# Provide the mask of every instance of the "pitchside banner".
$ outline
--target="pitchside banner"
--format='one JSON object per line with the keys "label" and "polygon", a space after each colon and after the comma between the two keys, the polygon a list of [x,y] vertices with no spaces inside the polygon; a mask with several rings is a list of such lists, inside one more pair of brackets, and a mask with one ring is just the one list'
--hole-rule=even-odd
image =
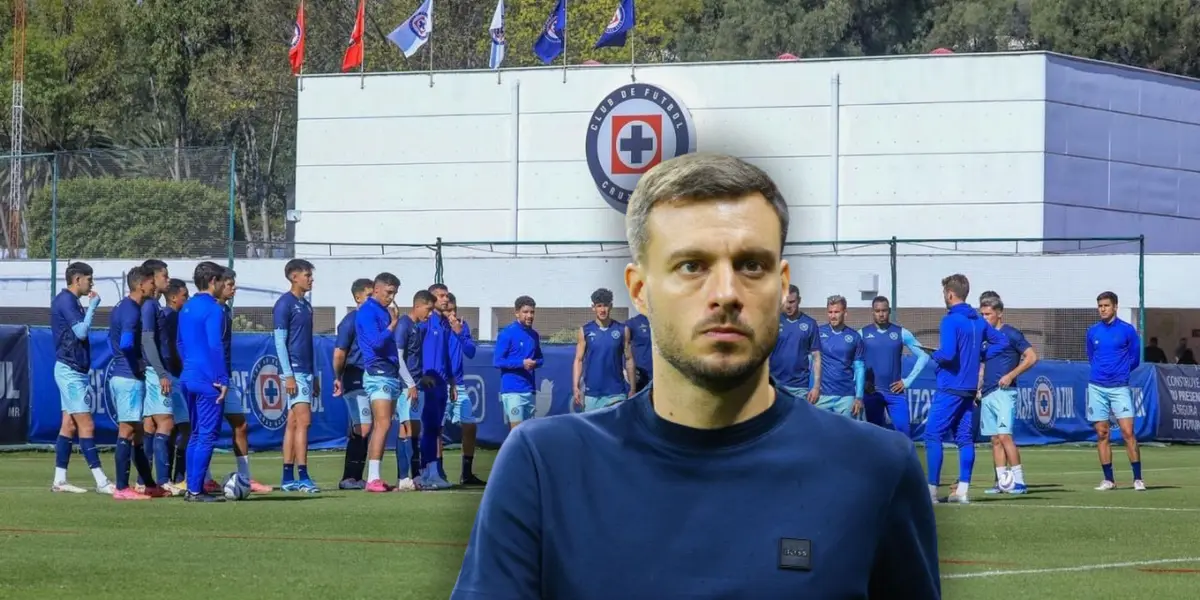
{"label": "pitchside banner", "polygon": [[26,443],[27,439],[29,411],[29,370],[27,336],[27,328],[23,326],[0,325],[0,445],[16,445]]}
{"label": "pitchside banner", "polygon": [[1156,402],[1160,415],[1156,432],[1156,440],[1200,443],[1200,367],[1193,365],[1157,365],[1156,374],[1156,384],[1148,387],[1149,395],[1156,394]]}
{"label": "pitchside banner", "polygon": [[[1018,444],[1027,445],[1095,441],[1094,431],[1086,419],[1088,365],[1081,363],[1043,360],[1017,381],[1019,398],[1015,435]],[[271,334],[243,333],[234,335],[232,387],[242,395],[253,450],[279,449],[282,442],[287,413]],[[1139,439],[1153,439],[1168,419],[1178,420],[1175,436],[1197,435],[1196,394],[1200,392],[1200,369],[1179,372],[1193,375],[1154,378],[1155,368],[1146,364],[1134,373],[1135,426]],[[53,378],[54,343],[47,328],[30,329],[28,348],[34,358],[30,372],[32,388],[28,438],[31,443],[50,444],[55,440],[61,419],[58,393]],[[492,365],[492,345],[480,344],[475,358],[467,360],[465,385],[476,416],[480,420],[478,440],[488,446],[499,445],[509,433],[499,401],[499,373]],[[316,449],[343,448],[350,422],[345,401],[331,396],[333,337],[319,336],[316,341],[319,372],[316,383],[319,390],[309,436],[310,446]],[[574,345],[544,346],[545,366],[537,371],[534,418],[574,412],[571,379]],[[107,333],[98,331],[91,334],[93,352],[92,405],[100,444],[114,444],[116,428],[107,384],[109,357]],[[934,371],[930,366],[918,377],[908,394],[914,439],[921,440],[935,386]],[[1174,398],[1170,415],[1159,419],[1159,399]],[[230,428],[223,427],[219,443],[221,448],[230,448]],[[447,441],[458,441],[458,427],[447,427]],[[905,357],[905,369],[911,368],[912,357]],[[19,356],[19,351],[5,350],[7,356]],[[389,440],[395,440],[395,422]]]}

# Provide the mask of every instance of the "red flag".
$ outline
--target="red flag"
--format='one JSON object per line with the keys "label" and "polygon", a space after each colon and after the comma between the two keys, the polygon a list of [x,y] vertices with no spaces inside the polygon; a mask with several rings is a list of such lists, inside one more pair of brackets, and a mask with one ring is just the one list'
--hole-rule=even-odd
{"label": "red flag", "polygon": [[364,52],[363,37],[365,26],[365,0],[360,0],[355,23],[351,36],[349,46],[346,51],[344,57],[342,67],[343,73],[363,64]]}
{"label": "red flag", "polygon": [[291,65],[293,75],[297,75],[301,73],[304,60],[306,31],[305,29],[304,3],[302,0],[299,6],[297,18],[294,27],[294,31],[289,52],[289,58]]}

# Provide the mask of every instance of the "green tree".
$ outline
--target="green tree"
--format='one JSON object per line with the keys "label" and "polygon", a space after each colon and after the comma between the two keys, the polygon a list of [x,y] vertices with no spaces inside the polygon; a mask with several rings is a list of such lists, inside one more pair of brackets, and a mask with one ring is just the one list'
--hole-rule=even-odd
{"label": "green tree", "polygon": [[1042,48],[1062,53],[1138,66],[1190,76],[1200,76],[1200,53],[1196,49],[1200,41],[1200,11],[1193,0],[1041,0],[1033,4],[1031,23],[1033,34]]}
{"label": "green tree", "polygon": [[[57,187],[57,256],[64,257],[115,258],[176,258],[226,255],[228,221],[222,215],[227,215],[228,193],[193,181],[175,181],[160,179],[121,179],[106,177],[63,180]],[[29,256],[34,259],[50,257],[52,196],[50,188],[41,188],[32,197],[29,208]]]}

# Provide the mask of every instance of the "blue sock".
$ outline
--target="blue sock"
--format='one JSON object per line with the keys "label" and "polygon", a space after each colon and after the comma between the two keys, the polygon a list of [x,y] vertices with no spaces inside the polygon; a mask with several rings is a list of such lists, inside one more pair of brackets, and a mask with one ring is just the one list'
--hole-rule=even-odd
{"label": "blue sock", "polygon": [[302,481],[309,480],[309,476],[306,465],[298,465],[298,479]]}
{"label": "blue sock", "polygon": [[286,484],[295,480],[294,471],[294,465],[286,462],[283,466],[283,471],[282,482]]}
{"label": "blue sock", "polygon": [[422,460],[421,451],[419,441],[415,436],[409,439],[410,443],[410,469],[412,477],[416,477],[421,474]]}
{"label": "blue sock", "polygon": [[1131,466],[1133,473],[1133,478],[1136,480],[1142,480],[1141,469],[1141,464],[1140,460],[1135,462],[1131,462]]}
{"label": "blue sock", "polygon": [[168,435],[159,433],[154,436],[153,456],[154,462],[154,471],[157,477],[156,483],[160,486],[170,482],[170,478],[171,472],[170,463],[172,448],[170,448]]}
{"label": "blue sock", "polygon": [[80,444],[81,450],[84,456],[89,469],[93,469],[102,467],[98,451],[95,444],[94,438],[80,438]]}
{"label": "blue sock", "polygon": [[411,456],[411,446],[408,438],[399,438],[396,446],[397,470],[398,480],[406,479],[410,477],[409,471],[411,466],[412,457]]}
{"label": "blue sock", "polygon": [[137,446],[132,446],[132,460],[138,474],[138,480],[146,482],[143,484],[149,486],[154,486],[154,479],[149,460],[141,447]]}
{"label": "blue sock", "polygon": [[[1113,482],[1114,480],[1113,469],[1111,463],[1106,464],[1101,464],[1104,475],[1105,481]],[[1140,471],[1140,464],[1139,469]]]}
{"label": "blue sock", "polygon": [[55,446],[56,456],[55,464],[57,468],[65,469],[68,468],[70,456],[72,451],[72,440],[66,436],[58,435]]}
{"label": "blue sock", "polygon": [[116,485],[116,490],[123,490],[129,487],[129,480],[131,461],[131,457],[133,444],[131,440],[123,438],[118,438],[115,453]]}
{"label": "blue sock", "polygon": [[[156,453],[155,435],[143,435],[142,451],[142,455],[149,460],[155,457]],[[143,480],[143,478],[139,472],[138,483],[142,485],[154,485],[155,481],[153,477],[148,481]]]}

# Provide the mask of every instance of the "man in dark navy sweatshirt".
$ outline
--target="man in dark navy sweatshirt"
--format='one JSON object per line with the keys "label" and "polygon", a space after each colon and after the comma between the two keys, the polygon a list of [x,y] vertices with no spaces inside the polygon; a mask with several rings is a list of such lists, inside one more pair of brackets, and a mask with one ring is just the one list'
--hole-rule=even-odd
{"label": "man in dark navy sweatshirt", "polygon": [[633,261],[624,274],[636,310],[648,316],[653,329],[655,378],[649,388],[623,403],[593,412],[536,419],[511,431],[498,456],[475,523],[452,600],[684,598],[929,600],[940,598],[936,533],[932,509],[913,444],[901,434],[829,413],[771,386],[767,362],[778,336],[778,310],[792,274],[781,254],[789,217],[786,202],[765,172],[736,158],[692,153],[661,163],[640,179],[627,209],[626,225]]}
{"label": "man in dark navy sweatshirt", "polygon": [[931,357],[936,366],[936,391],[930,407],[923,438],[927,456],[929,495],[936,502],[943,457],[942,441],[948,430],[952,431],[959,451],[960,472],[956,489],[947,497],[948,502],[969,503],[968,492],[975,459],[973,423],[976,395],[979,389],[980,364],[984,359],[998,355],[1009,346],[1008,338],[990,326],[965,300],[971,290],[966,275],[955,274],[942,279],[943,296],[948,310],[941,322],[939,347]]}
{"label": "man in dark navy sweatshirt", "polygon": [[1088,359],[1091,367],[1088,388],[1087,416],[1097,432],[1097,446],[1104,479],[1095,490],[1104,491],[1115,488],[1110,437],[1110,419],[1115,418],[1121,431],[1131,466],[1135,491],[1145,491],[1138,445],[1134,429],[1134,408],[1130,383],[1131,372],[1139,366],[1141,349],[1138,334],[1133,326],[1117,317],[1118,298],[1114,292],[1106,291],[1098,296],[1097,303],[1100,320],[1088,329],[1086,342]]}

